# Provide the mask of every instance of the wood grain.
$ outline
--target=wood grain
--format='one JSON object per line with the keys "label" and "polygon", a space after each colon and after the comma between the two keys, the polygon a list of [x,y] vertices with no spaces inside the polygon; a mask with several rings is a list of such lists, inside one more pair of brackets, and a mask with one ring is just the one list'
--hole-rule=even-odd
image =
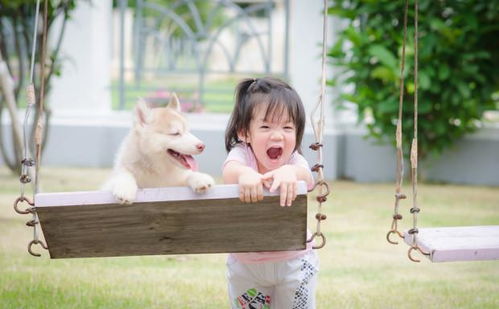
{"label": "wood grain", "polygon": [[262,202],[250,204],[241,203],[238,198],[141,202],[130,205],[110,204],[74,205],[70,206],[51,205],[36,206],[37,211],[51,258],[102,257],[119,256],[238,252],[272,251],[304,249],[306,241],[307,199],[306,194],[300,194],[291,207],[279,207],[279,196],[266,196]]}

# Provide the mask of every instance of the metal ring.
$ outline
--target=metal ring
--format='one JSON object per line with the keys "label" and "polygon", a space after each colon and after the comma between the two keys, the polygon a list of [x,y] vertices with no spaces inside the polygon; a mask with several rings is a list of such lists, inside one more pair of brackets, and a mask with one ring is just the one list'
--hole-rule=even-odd
{"label": "metal ring", "polygon": [[29,205],[34,206],[34,203],[26,197],[22,196],[18,198],[17,198],[14,203],[14,210],[19,214],[28,214],[33,212],[32,207],[30,207],[25,210],[21,210],[18,208],[18,204],[22,202],[27,202]]}
{"label": "metal ring", "polygon": [[320,245],[313,246],[312,248],[315,249],[320,249],[325,246],[326,242],[326,239],[324,234],[323,233],[319,233],[315,232],[311,237],[311,238],[306,241],[308,242],[312,242],[316,236],[321,237],[321,241],[322,240]]}
{"label": "metal ring", "polygon": [[313,188],[307,192],[311,192],[314,191],[317,187],[321,186],[325,187],[326,191],[322,196],[326,196],[330,194],[330,191],[328,183],[325,181],[319,181],[315,183]]}
{"label": "metal ring", "polygon": [[402,233],[397,230],[391,230],[387,233],[386,238],[389,243],[397,245],[399,243],[395,241],[392,241],[390,238],[390,236],[393,234],[397,234],[400,238],[404,238],[402,234]]}
{"label": "metal ring", "polygon": [[408,257],[411,261],[419,263],[420,261],[420,260],[413,258],[411,254],[413,250],[419,251],[422,254],[428,256],[430,256],[430,253],[427,253],[422,250],[418,245],[414,245],[410,247],[408,251]]}
{"label": "metal ring", "polygon": [[45,244],[45,243],[39,240],[32,240],[28,245],[28,252],[32,255],[36,257],[40,257],[41,255],[41,254],[33,252],[32,249],[32,245],[36,244],[40,244],[44,249],[48,250],[48,248]]}
{"label": "metal ring", "polygon": [[410,247],[408,251],[408,257],[411,261],[419,263],[420,261],[420,260],[413,258],[411,254],[413,250],[417,250],[417,247]]}

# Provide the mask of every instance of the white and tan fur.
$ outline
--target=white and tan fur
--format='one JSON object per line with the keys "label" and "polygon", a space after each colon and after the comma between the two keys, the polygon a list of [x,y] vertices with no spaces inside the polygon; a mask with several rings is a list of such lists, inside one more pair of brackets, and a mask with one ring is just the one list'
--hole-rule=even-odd
{"label": "white and tan fur", "polygon": [[135,122],[129,133],[124,140],[117,155],[112,177],[104,184],[104,189],[111,191],[117,200],[121,203],[129,204],[135,200],[138,188],[174,186],[190,186],[196,193],[203,193],[214,185],[214,180],[210,175],[194,171],[182,165],[168,150],[172,150],[183,155],[193,155],[200,154],[204,149],[204,144],[190,132],[185,118],[180,114],[180,106],[177,96],[173,93],[172,98],[167,106],[162,108],[150,108],[143,100],[139,100],[135,110]]}

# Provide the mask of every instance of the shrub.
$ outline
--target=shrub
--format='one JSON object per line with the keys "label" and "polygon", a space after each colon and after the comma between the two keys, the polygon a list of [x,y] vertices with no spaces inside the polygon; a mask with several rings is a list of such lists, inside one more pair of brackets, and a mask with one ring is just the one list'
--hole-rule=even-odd
{"label": "shrub", "polygon": [[[420,155],[424,157],[431,152],[439,153],[465,134],[478,129],[484,111],[498,109],[499,105],[493,94],[498,92],[499,78],[498,70],[499,58],[499,3],[490,0],[443,1],[421,0],[419,4],[419,108],[418,135]],[[367,123],[368,135],[379,140],[386,138],[394,140],[395,128],[398,106],[400,61],[402,48],[404,1],[373,1],[351,0],[347,1],[335,1],[329,8],[329,14],[343,19],[347,24],[338,34],[338,39],[330,49],[328,54],[333,64],[341,69],[340,74],[330,82],[334,84],[340,82],[354,85],[354,93],[341,95],[342,101],[352,102],[358,106],[359,121],[363,121],[368,114],[372,120]],[[409,1],[408,28],[408,39],[406,53],[404,120],[404,134],[403,141],[406,151],[412,139],[414,82],[412,74],[414,49],[413,1]]]}

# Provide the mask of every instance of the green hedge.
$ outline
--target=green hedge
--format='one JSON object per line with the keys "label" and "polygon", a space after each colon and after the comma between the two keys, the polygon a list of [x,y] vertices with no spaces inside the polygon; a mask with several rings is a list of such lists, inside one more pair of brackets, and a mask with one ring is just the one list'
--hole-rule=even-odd
{"label": "green hedge", "polygon": [[[419,130],[418,134],[420,154],[439,153],[465,134],[474,131],[479,125],[484,111],[499,109],[497,98],[499,81],[499,2],[490,0],[446,1],[419,0]],[[346,26],[338,33],[338,39],[328,52],[333,65],[341,69],[341,73],[332,80],[331,84],[341,83],[354,85],[354,93],[341,95],[341,102],[351,102],[356,103],[361,122],[367,116],[373,120],[367,123],[369,135],[381,140],[388,138],[394,140],[395,124],[398,108],[400,59],[402,50],[404,1],[385,0],[381,1],[350,0],[346,1],[336,1],[329,6],[329,14],[341,18]],[[404,117],[404,145],[406,152],[412,138],[414,85],[413,78],[414,8],[413,1],[409,1],[408,34],[408,45],[406,51],[406,71]]]}

